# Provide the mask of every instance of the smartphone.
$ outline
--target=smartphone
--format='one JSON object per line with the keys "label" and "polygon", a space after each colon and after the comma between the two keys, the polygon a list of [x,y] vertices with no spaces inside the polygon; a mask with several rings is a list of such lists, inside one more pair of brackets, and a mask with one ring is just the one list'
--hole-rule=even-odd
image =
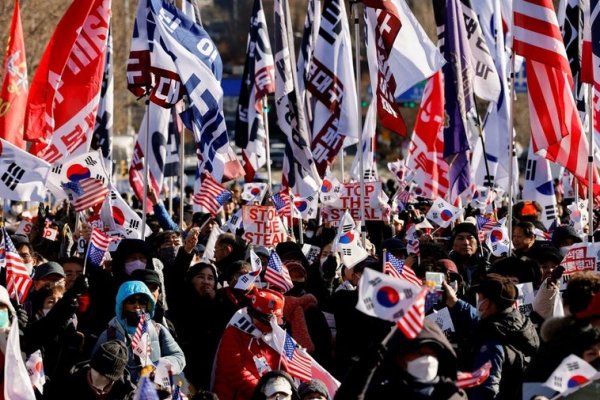
{"label": "smartphone", "polygon": [[445,278],[445,274],[437,272],[426,272],[425,278],[427,281],[431,281],[435,283],[435,289],[437,290],[441,290],[442,288],[442,283],[444,282]]}

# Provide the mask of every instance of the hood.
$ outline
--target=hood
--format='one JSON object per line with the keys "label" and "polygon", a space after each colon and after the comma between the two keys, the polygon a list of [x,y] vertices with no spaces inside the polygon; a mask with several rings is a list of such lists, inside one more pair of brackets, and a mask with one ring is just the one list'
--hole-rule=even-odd
{"label": "hood", "polygon": [[11,302],[10,303],[9,295],[6,288],[2,286],[0,286],[0,304],[3,304],[7,306],[12,316],[15,316],[16,314],[15,310]]}
{"label": "hood", "polygon": [[510,308],[490,317],[482,320],[480,324],[481,331],[477,337],[481,340],[495,339],[505,344],[509,344],[527,356],[533,355],[537,350],[539,346],[539,337],[535,327],[528,317],[526,317],[517,310]]}
{"label": "hood", "polygon": [[123,301],[128,297],[135,294],[139,294],[146,295],[149,300],[149,308],[147,311],[152,318],[154,315],[155,307],[155,303],[150,291],[144,283],[140,281],[127,281],[120,286],[116,297],[115,312],[116,316],[119,321],[123,320],[122,311]]}
{"label": "hood", "polygon": [[146,268],[151,269],[153,266],[153,260],[151,248],[146,243],[146,242],[140,239],[122,239],[112,257],[112,264],[113,272],[118,274],[123,273],[125,258],[134,253],[141,253],[145,255],[147,259],[147,264]]}

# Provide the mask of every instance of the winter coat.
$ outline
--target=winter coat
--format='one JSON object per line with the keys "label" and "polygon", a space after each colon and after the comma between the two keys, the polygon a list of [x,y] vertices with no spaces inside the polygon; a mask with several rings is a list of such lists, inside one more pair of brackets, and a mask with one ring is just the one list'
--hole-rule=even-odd
{"label": "winter coat", "polygon": [[305,310],[312,307],[312,308],[317,307],[317,300],[313,295],[305,294],[300,297],[289,296],[285,296],[285,300],[283,312],[284,318],[290,325],[290,333],[297,343],[304,348],[310,353],[314,352],[315,346],[310,335],[305,316]]}
{"label": "winter coat", "polygon": [[51,399],[74,400],[129,400],[133,398],[135,387],[126,371],[121,379],[114,382],[112,387],[108,393],[104,395],[97,395],[90,387],[88,383],[88,374],[91,367],[87,361],[74,366],[68,375],[65,379],[65,384],[61,386],[46,385],[44,388],[44,398]]}
{"label": "winter coat", "polygon": [[94,352],[105,342],[109,340],[119,340],[123,342],[129,350],[129,359],[127,364],[127,368],[132,377],[134,384],[139,378],[139,373],[142,366],[140,359],[135,355],[131,349],[131,340],[133,335],[128,333],[126,329],[127,324],[122,312],[124,300],[131,295],[140,294],[147,296],[149,300],[149,305],[147,323],[150,347],[151,346],[150,359],[155,366],[160,359],[164,359],[171,364],[173,374],[180,374],[185,366],[185,358],[183,352],[166,327],[150,319],[154,314],[154,301],[149,290],[145,284],[139,281],[130,281],[124,283],[120,288],[117,295],[115,309],[116,316],[109,322],[108,327],[99,337],[95,347]]}
{"label": "winter coat", "polygon": [[525,371],[532,357],[539,347],[539,338],[535,328],[531,321],[517,310],[512,308],[508,308],[484,319],[479,320],[476,308],[460,299],[457,304],[449,310],[458,335],[471,334],[471,352],[473,359],[473,370],[477,370],[489,360],[492,364],[490,376],[483,384],[469,391],[469,399],[473,400],[486,399],[519,399]]}
{"label": "winter coat", "polygon": [[[419,335],[412,341],[407,338],[397,329],[388,343],[383,342],[365,352],[357,363],[353,365],[336,394],[335,399],[374,399],[415,399],[456,400],[467,399],[466,394],[456,386],[457,364],[456,355],[450,344],[438,326],[433,322],[426,320],[423,328]],[[435,350],[439,364],[437,378],[432,382],[419,382],[399,367],[395,359],[400,354],[408,349],[417,349],[422,345],[427,345]]]}
{"label": "winter coat", "polygon": [[280,354],[266,342],[267,338],[250,322],[245,309],[235,314],[234,319],[241,314],[245,314],[247,323],[237,325],[245,327],[244,331],[233,325],[228,325],[221,340],[217,353],[214,374],[214,383],[212,391],[216,393],[220,400],[247,400],[252,396],[261,376],[254,359],[262,359],[272,371],[280,368]]}

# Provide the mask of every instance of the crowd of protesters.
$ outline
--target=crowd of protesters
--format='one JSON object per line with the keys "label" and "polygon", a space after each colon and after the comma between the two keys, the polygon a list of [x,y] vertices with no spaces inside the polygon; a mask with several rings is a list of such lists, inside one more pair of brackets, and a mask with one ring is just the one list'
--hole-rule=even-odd
{"label": "crowd of protesters", "polygon": [[[389,222],[368,222],[369,257],[349,268],[331,248],[338,229],[305,221],[302,239],[297,225],[293,236],[273,249],[253,247],[263,264],[262,283],[246,291],[234,288],[239,278],[250,271],[249,244],[241,239],[241,231],[219,234],[213,249],[207,249],[213,226],[220,225],[242,204],[239,185],[234,185],[232,199],[216,217],[192,212],[191,205],[177,201],[171,215],[152,191],[149,198],[154,204],[154,214],[147,219],[152,232],[146,240],[124,239],[105,257],[102,268],[84,268],[85,247],[79,246],[80,237],[89,242],[91,226],[80,222],[66,204],[26,211],[18,201],[4,214],[3,221],[20,256],[30,272],[34,283],[23,305],[9,299],[5,289],[0,287],[0,349],[4,353],[10,320],[18,319],[21,347],[25,358],[40,349],[46,378],[43,393],[36,389],[38,399],[131,399],[141,376],[157,374],[161,367],[185,382],[183,388],[188,398],[232,400],[259,399],[332,399],[334,395],[320,380],[302,382],[283,371],[281,355],[269,342],[274,323],[284,328],[315,360],[341,382],[335,399],[520,399],[524,382],[545,382],[564,359],[573,353],[600,371],[600,276],[595,272],[574,273],[562,279],[564,248],[583,239],[565,220],[548,233],[550,240],[538,240],[535,229],[545,230],[537,204],[525,201],[514,207],[512,254],[495,257],[481,240],[476,225],[469,220],[477,211],[467,208],[464,221],[446,229],[420,230],[420,256],[408,255],[404,228],[422,220],[429,203],[421,200]],[[448,307],[455,331],[450,334],[428,319],[417,338],[410,340],[388,322],[357,311],[359,281],[366,267],[382,272],[382,254],[384,250],[405,261],[424,282],[427,272],[438,272],[446,277],[440,288],[427,297],[426,314]],[[285,293],[265,286],[264,270],[271,251],[276,251],[293,280],[293,288]],[[476,371],[490,362],[489,378],[464,390],[457,383],[457,371]],[[148,352],[144,358],[132,350],[132,345],[142,314],[147,318]],[[531,282],[536,294],[530,311],[514,306],[519,294],[516,284]],[[14,233],[20,221],[28,217],[34,224],[29,236]],[[172,386],[156,378],[154,382],[161,398],[171,398]],[[319,247],[319,254],[310,262],[298,242]],[[60,232],[55,241],[44,238],[41,233],[48,223]],[[555,312],[562,285],[563,316]],[[178,221],[179,205],[183,206],[184,221]],[[214,256],[208,260],[202,256],[210,250]],[[6,286],[3,269],[1,283]]]}

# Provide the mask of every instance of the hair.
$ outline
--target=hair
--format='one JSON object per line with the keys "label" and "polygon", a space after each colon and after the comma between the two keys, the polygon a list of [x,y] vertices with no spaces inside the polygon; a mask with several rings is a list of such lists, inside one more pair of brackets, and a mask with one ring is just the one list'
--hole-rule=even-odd
{"label": "hair", "polygon": [[281,370],[274,370],[268,372],[261,377],[257,385],[251,398],[251,400],[265,400],[266,397],[263,391],[269,381],[280,377],[286,379],[289,383],[292,391],[291,398],[293,400],[300,400],[300,398],[292,377],[286,372]]}
{"label": "hair", "polygon": [[513,229],[518,228],[516,227],[521,228],[525,236],[530,237],[534,237],[535,235],[534,231],[535,227],[535,226],[532,222],[526,221],[521,221],[519,222],[513,226]]}
{"label": "hair", "polygon": [[235,246],[236,238],[234,234],[230,233],[223,233],[218,236],[217,241],[218,242],[224,245],[228,245]]}
{"label": "hair", "polygon": [[171,236],[175,235],[176,236],[181,237],[180,233],[176,231],[172,230],[168,230],[158,233],[155,240],[155,244],[158,248],[159,247],[168,240]]}
{"label": "hair", "polygon": [[62,266],[67,263],[73,263],[81,265],[83,268],[84,262],[83,258],[72,256],[71,257],[63,258],[59,260],[59,264]]}
{"label": "hair", "polygon": [[573,274],[567,285],[565,292],[563,294],[563,299],[565,304],[568,305],[571,316],[586,309],[595,294],[600,291],[600,276],[594,272],[590,271],[585,271]]}
{"label": "hair", "polygon": [[240,273],[241,270],[246,267],[251,268],[251,264],[249,262],[241,260],[237,260],[226,266],[225,267],[223,272],[223,276],[224,280],[229,282],[236,274]]}

